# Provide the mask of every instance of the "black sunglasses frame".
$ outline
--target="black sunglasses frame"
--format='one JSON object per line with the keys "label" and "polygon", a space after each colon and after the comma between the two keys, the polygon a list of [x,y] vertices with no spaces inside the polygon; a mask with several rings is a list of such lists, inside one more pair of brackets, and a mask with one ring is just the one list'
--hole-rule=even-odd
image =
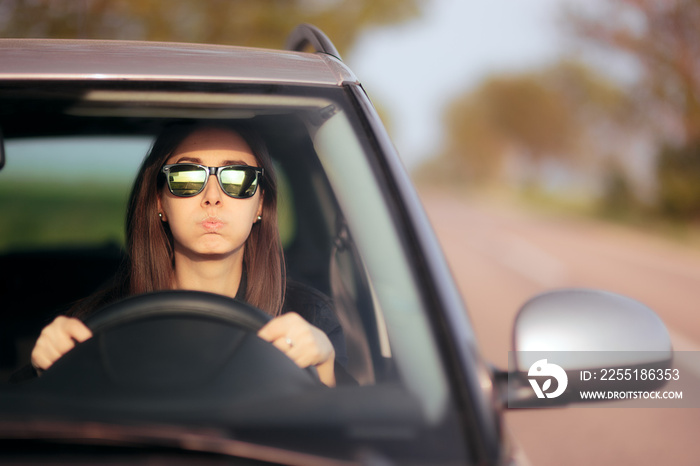
{"label": "black sunglasses frame", "polygon": [[[201,193],[206,187],[210,177],[214,175],[217,179],[222,192],[228,196],[237,199],[246,199],[254,196],[264,176],[264,169],[260,167],[256,167],[247,165],[229,165],[217,167],[211,167],[199,164],[191,163],[177,163],[166,165],[162,167],[161,172],[166,176],[166,183],[171,194],[177,197],[193,197]],[[176,194],[172,189],[169,175],[172,168],[181,166],[197,167],[204,170],[206,174],[204,181],[201,187],[197,192],[190,194]],[[221,179],[221,172],[227,169],[242,169],[246,171],[252,171],[256,174],[251,184],[254,184],[254,188],[249,195],[241,196],[233,195],[226,191]],[[244,192],[248,190],[247,187]]]}

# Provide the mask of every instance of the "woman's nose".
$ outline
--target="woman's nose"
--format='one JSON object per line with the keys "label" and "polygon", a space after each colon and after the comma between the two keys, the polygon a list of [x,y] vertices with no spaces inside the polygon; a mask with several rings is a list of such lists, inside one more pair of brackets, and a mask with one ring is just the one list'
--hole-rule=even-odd
{"label": "woman's nose", "polygon": [[203,193],[202,203],[205,205],[216,205],[220,203],[223,195],[224,195],[219,185],[216,175],[211,174]]}

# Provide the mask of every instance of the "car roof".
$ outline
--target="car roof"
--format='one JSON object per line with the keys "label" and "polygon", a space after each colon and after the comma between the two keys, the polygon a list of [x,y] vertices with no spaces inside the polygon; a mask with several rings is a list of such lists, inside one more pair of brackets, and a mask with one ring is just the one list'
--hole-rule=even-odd
{"label": "car roof", "polygon": [[36,79],[41,80],[112,80],[217,82],[327,86],[339,86],[350,83],[358,83],[357,78],[339,59],[324,53],[310,53],[221,45],[133,41],[46,39],[0,39],[0,80]]}

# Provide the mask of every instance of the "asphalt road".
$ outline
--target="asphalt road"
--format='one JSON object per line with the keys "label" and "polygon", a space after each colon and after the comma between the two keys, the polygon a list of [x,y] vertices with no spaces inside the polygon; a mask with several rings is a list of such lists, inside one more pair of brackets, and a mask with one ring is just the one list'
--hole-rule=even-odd
{"label": "asphalt road", "polygon": [[[511,348],[511,327],[518,309],[531,296],[554,288],[569,287],[599,288],[625,295],[642,302],[657,312],[669,329],[675,351],[700,351],[700,252],[654,236],[622,227],[597,222],[540,215],[440,192],[421,192],[421,196],[467,306],[485,357],[502,368],[507,368],[508,352]],[[511,410],[506,413],[506,423],[532,465],[656,465],[661,464],[700,465],[700,409],[680,408],[619,408],[599,403],[596,407],[572,407],[542,410]],[[697,387],[700,391],[700,367],[690,367],[698,377]]]}

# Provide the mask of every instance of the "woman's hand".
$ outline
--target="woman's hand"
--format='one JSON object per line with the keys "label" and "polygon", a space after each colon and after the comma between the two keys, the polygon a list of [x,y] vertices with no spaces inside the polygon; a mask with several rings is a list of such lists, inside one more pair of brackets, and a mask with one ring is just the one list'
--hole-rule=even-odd
{"label": "woman's hand", "polygon": [[324,332],[309,323],[298,314],[291,312],[277,317],[268,322],[258,333],[259,337],[271,343],[283,352],[301,368],[305,368],[312,365],[316,367],[321,381],[328,386],[336,386],[334,367],[335,351],[330,341]]}
{"label": "woman's hand", "polygon": [[57,360],[74,347],[77,342],[82,342],[92,337],[92,333],[79,319],[62,316],[58,316],[47,326],[42,331],[31,353],[31,362],[35,369],[39,371],[48,369]]}

